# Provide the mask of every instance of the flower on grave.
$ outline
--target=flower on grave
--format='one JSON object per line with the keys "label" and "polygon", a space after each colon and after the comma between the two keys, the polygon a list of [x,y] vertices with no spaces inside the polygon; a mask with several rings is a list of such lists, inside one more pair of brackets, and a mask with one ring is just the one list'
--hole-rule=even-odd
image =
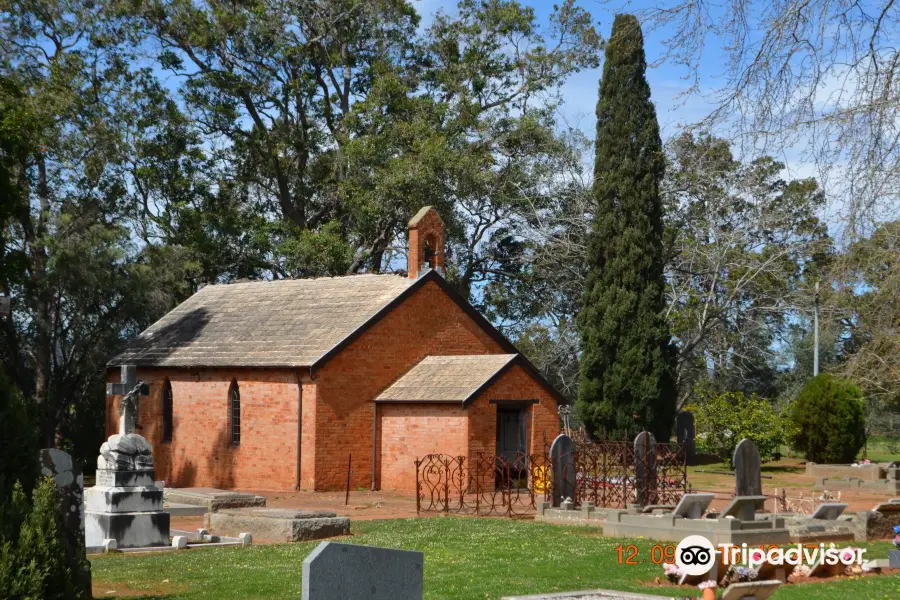
{"label": "flower on grave", "polygon": [[711,588],[716,588],[717,586],[717,582],[713,580],[708,580],[700,583],[696,586],[700,589],[703,590]]}
{"label": "flower on grave", "polygon": [[896,548],[900,549],[900,535],[896,535],[893,540],[893,543]]}
{"label": "flower on grave", "polygon": [[748,571],[747,576],[749,581],[754,581],[758,579],[759,577],[759,573],[758,569],[754,568],[748,568]]}
{"label": "flower on grave", "polygon": [[796,579],[808,577],[811,572],[811,568],[806,565],[798,565],[793,571],[789,577],[789,581],[791,579],[797,580]]}
{"label": "flower on grave", "polygon": [[765,559],[765,555],[763,551],[759,549],[755,549],[757,550],[751,551],[751,559],[755,562],[761,562]]}
{"label": "flower on grave", "polygon": [[681,569],[673,563],[664,563],[663,567],[664,569],[664,573],[670,582],[677,582],[680,577],[681,577],[682,573]]}
{"label": "flower on grave", "polygon": [[861,566],[862,571],[864,572],[868,572],[872,571],[872,567],[868,561],[865,561]]}
{"label": "flower on grave", "polygon": [[898,525],[893,528],[895,534],[900,535],[900,525]]}
{"label": "flower on grave", "polygon": [[848,547],[842,552],[840,556],[843,561],[849,561],[854,560],[855,556],[861,549],[854,547]]}

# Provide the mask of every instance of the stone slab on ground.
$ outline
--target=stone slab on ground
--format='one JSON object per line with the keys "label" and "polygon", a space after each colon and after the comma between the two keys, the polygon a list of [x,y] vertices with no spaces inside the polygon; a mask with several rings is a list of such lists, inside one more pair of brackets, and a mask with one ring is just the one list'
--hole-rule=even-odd
{"label": "stone slab on ground", "polygon": [[791,542],[808,543],[851,541],[856,540],[857,524],[845,517],[841,519],[834,520],[814,519],[805,517],[792,517],[785,519],[790,535]]}
{"label": "stone slab on ground", "polygon": [[192,487],[190,488],[167,488],[167,501],[172,503],[205,506],[208,512],[214,512],[218,510],[253,507],[266,507],[266,497],[235,491],[204,487]]}
{"label": "stone slab on ground", "polygon": [[113,539],[117,541],[118,549],[139,548],[158,546],[169,546],[170,515],[165,512],[95,513],[87,510],[85,519],[86,541],[88,546],[103,546],[102,541],[106,539]]}
{"label": "stone slab on ground", "polygon": [[900,480],[890,479],[866,480],[855,478],[817,478],[813,489],[818,490],[851,489],[876,494],[892,495],[900,493]]}
{"label": "stone slab on ground", "polygon": [[506,596],[501,598],[501,600],[561,600],[565,599],[590,600],[675,600],[670,596],[662,596],[623,592],[611,590],[589,590],[584,591],[518,596]]}
{"label": "stone slab on ground", "polygon": [[771,580],[767,581],[758,581],[738,583],[732,584],[727,587],[721,596],[721,600],[739,600],[743,599],[756,600],[765,600],[773,594],[782,583],[777,580]]}
{"label": "stone slab on ground", "polygon": [[173,516],[202,516],[206,514],[207,510],[205,506],[194,505],[175,503],[165,503],[164,510]]}
{"label": "stone slab on ground", "polygon": [[289,542],[313,540],[345,535],[349,535],[350,521],[348,517],[338,516],[334,512],[268,508],[246,508],[242,509],[226,509],[208,514],[211,529],[218,534],[237,535],[242,532],[249,532],[256,538]]}
{"label": "stone slab on ground", "polygon": [[419,552],[331,542],[322,542],[304,561],[302,567],[302,600],[338,600],[355,599],[378,600],[421,600],[423,595],[424,553]]}

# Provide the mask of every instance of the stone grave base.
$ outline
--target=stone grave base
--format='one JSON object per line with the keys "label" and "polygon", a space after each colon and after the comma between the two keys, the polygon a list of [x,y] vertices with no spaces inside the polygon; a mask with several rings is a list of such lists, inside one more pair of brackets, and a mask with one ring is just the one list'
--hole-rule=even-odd
{"label": "stone grave base", "polygon": [[210,513],[224,509],[252,507],[266,507],[266,497],[228,490],[202,487],[194,487],[192,488],[167,488],[167,501],[176,504],[203,506]]}
{"label": "stone grave base", "polygon": [[882,512],[871,510],[857,513],[855,521],[855,527],[856,541],[864,541],[882,539],[892,539],[894,536],[894,527],[900,524],[900,512]]}
{"label": "stone grave base", "polygon": [[207,514],[207,510],[205,506],[174,503],[166,503],[164,509],[168,513],[173,516],[203,516]]}
{"label": "stone grave base", "polygon": [[790,542],[795,543],[808,543],[857,541],[857,528],[854,522],[848,518],[836,520],[826,520],[792,517],[785,520],[790,536]]}
{"label": "stone grave base", "polygon": [[348,535],[350,527],[349,517],[338,517],[335,513],[327,512],[269,508],[222,509],[209,514],[210,529],[220,534],[236,535],[240,532],[249,532],[256,538],[290,542],[311,540]]}
{"label": "stone grave base", "polygon": [[534,520],[560,524],[567,524],[590,525],[598,527],[602,527],[609,517],[612,512],[614,514],[622,509],[587,508],[583,507],[579,509],[567,510],[560,508],[545,508],[540,505]]}
{"label": "stone grave base", "polygon": [[110,539],[116,540],[118,549],[159,546],[169,546],[170,515],[165,512],[140,513],[135,512],[99,513],[86,511],[85,520],[85,537],[87,546],[98,547],[103,546],[103,540]]}
{"label": "stone grave base", "polygon": [[727,518],[709,519],[687,519],[668,514],[659,515],[635,514],[622,510],[609,518],[603,526],[603,535],[609,537],[634,538],[643,537],[651,540],[677,542],[690,535],[700,535],[705,537],[715,546],[726,544],[744,544],[752,545],[786,544],[790,542],[790,534],[782,517],[769,520],[745,521]]}
{"label": "stone grave base", "polygon": [[634,593],[622,592],[610,590],[590,590],[585,591],[519,596],[506,596],[501,598],[501,600],[561,600],[565,599],[580,600],[675,600],[670,596],[663,596]]}
{"label": "stone grave base", "polygon": [[855,478],[817,478],[814,489],[819,490],[852,489],[876,493],[881,493],[894,496],[900,494],[900,480],[894,479],[887,479],[867,480]]}

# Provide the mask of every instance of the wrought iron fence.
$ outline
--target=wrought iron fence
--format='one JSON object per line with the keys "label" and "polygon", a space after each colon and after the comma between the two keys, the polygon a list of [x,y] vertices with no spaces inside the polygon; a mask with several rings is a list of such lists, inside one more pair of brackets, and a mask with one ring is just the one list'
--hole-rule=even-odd
{"label": "wrought iron fence", "polygon": [[537,502],[543,502],[549,492],[549,463],[543,455],[517,453],[509,456],[477,455],[471,460],[464,456],[451,456],[443,454],[430,454],[416,461],[417,511],[433,511],[474,514],[483,516],[498,515],[513,517],[531,514],[536,510]]}
{"label": "wrought iron fence", "polygon": [[548,447],[542,455],[520,453],[504,456],[478,454],[472,457],[431,454],[415,461],[416,473],[417,510],[462,513],[482,515],[522,516],[535,513],[538,503],[554,498],[552,473],[555,467],[561,474],[561,481],[571,481],[571,489],[561,490],[555,496],[569,496],[577,507],[591,501],[596,507],[623,508],[632,503],[643,505],[675,504],[687,490],[686,448],[678,444],[657,444],[650,441],[642,449],[630,441],[577,442],[573,452],[556,457],[557,465],[553,464]]}

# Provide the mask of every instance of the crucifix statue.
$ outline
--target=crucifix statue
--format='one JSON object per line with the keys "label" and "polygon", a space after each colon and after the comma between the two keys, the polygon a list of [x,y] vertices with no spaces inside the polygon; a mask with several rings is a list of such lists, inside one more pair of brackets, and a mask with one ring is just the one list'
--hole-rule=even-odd
{"label": "crucifix statue", "polygon": [[136,379],[136,365],[121,365],[120,383],[107,383],[107,395],[123,395],[119,410],[119,435],[135,433],[137,426],[139,396],[149,394],[149,386]]}

